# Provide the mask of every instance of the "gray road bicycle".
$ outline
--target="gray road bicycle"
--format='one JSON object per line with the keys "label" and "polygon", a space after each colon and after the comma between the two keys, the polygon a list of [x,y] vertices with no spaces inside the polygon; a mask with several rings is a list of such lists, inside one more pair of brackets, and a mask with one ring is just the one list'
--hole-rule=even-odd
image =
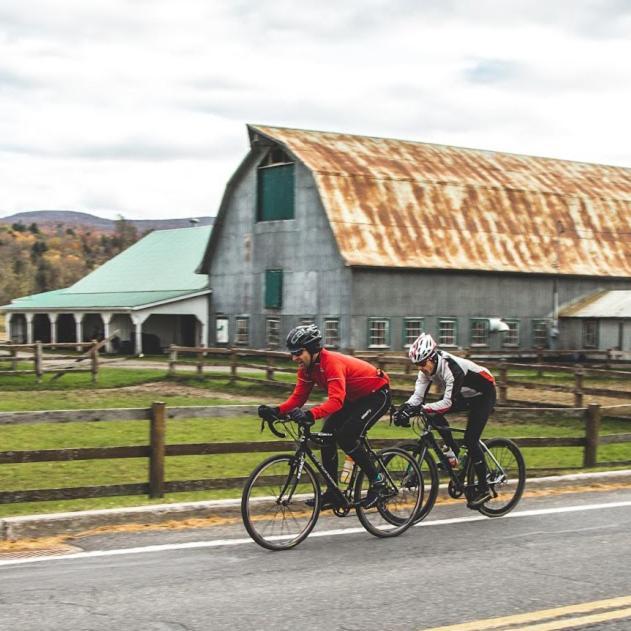
{"label": "gray road bicycle", "polygon": [[[453,498],[465,497],[468,501],[475,495],[478,482],[474,468],[465,445],[460,441],[459,467],[453,469],[443,451],[434,432],[438,433],[429,416],[421,412],[411,418],[411,425],[418,437],[415,441],[407,441],[398,445],[413,455],[423,475],[424,499],[414,520],[415,524],[425,518],[433,508],[439,491],[439,468],[448,476],[448,494]],[[487,480],[493,497],[475,510],[488,517],[497,517],[507,514],[517,505],[523,493],[526,480],[526,466],[522,453],[514,442],[506,438],[496,437],[480,442],[487,466]],[[452,432],[464,434],[465,430],[449,426]]]}
{"label": "gray road bicycle", "polygon": [[321,509],[320,480],[326,480],[328,485],[335,490],[338,497],[338,506],[332,510],[337,517],[346,517],[353,509],[365,530],[378,537],[392,537],[400,535],[412,526],[423,500],[423,477],[414,457],[408,451],[395,447],[373,451],[366,437],[361,438],[376,467],[385,477],[386,489],[376,506],[369,508],[362,507],[362,500],[370,486],[362,470],[355,464],[347,482],[337,485],[310,448],[332,439],[332,433],[312,432],[308,424],[301,424],[286,418],[280,418],[273,421],[263,421],[261,429],[266,425],[277,437],[284,438],[289,434],[296,444],[295,453],[274,455],[261,462],[253,471],[246,482],[242,493],[241,510],[244,526],[254,541],[263,547],[272,550],[285,550],[294,547],[306,538],[316,525]]}

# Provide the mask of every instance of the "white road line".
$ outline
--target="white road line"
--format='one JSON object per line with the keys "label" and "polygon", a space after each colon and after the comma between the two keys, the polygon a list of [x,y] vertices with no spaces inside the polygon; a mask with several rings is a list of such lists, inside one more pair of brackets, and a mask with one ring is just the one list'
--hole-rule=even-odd
{"label": "white road line", "polygon": [[[254,544],[253,540],[249,538],[227,539],[171,544],[156,545],[121,549],[83,552],[57,556],[35,557],[0,561],[0,567],[27,564],[125,555],[191,549],[201,549]],[[538,516],[565,513],[619,508],[631,506],[631,501],[621,501],[605,503],[530,510],[512,512],[502,519]],[[481,515],[426,521],[420,523],[415,527],[430,527],[490,520],[486,517]],[[362,526],[353,528],[335,529],[316,532],[309,534],[309,538],[347,535],[365,532]]]}

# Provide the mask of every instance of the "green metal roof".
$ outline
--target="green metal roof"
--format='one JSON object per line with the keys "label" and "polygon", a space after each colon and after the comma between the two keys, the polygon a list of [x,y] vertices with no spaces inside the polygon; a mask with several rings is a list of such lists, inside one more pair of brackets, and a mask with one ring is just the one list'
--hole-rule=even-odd
{"label": "green metal roof", "polygon": [[151,233],[70,287],[15,299],[3,308],[8,310],[118,308],[123,309],[172,300],[208,290],[208,277],[195,273],[195,269],[204,251],[210,234],[211,226],[157,231]]}
{"label": "green metal roof", "polygon": [[67,290],[74,293],[154,291],[203,289],[207,287],[208,278],[195,273],[196,268],[207,244],[211,229],[210,225],[201,227],[154,231],[73,285]]}
{"label": "green metal roof", "polygon": [[59,290],[28,296],[13,300],[11,304],[4,307],[9,310],[60,309],[100,309],[104,308],[117,309],[127,309],[160,302],[173,300],[204,291],[203,289],[196,292],[190,290],[170,291],[83,293],[76,293],[65,290]]}

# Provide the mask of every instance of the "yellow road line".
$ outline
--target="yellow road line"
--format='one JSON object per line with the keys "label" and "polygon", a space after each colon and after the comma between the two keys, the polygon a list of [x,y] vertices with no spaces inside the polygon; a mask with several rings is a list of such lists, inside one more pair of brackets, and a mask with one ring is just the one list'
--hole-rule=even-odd
{"label": "yellow road line", "polygon": [[[621,597],[555,608],[508,616],[432,628],[426,631],[484,631],[490,629],[500,629],[510,625],[525,624],[568,615],[593,612],[599,609],[610,609],[623,607],[631,605],[631,596]],[[539,625],[535,627],[524,627],[523,629],[542,631],[546,629],[562,629],[564,626],[552,627],[546,627]],[[625,609],[626,614],[618,617],[631,616],[631,609]],[[552,622],[546,624],[564,623],[567,627],[568,620]],[[571,620],[575,627],[577,619]],[[614,615],[619,612],[610,612]],[[597,614],[601,616],[610,614]],[[586,622],[580,624],[590,624]]]}
{"label": "yellow road line", "polygon": [[575,629],[582,626],[595,624],[596,623],[627,618],[631,618],[631,608],[625,608],[599,614],[569,618],[540,624],[516,627],[514,631],[559,631],[565,629]]}

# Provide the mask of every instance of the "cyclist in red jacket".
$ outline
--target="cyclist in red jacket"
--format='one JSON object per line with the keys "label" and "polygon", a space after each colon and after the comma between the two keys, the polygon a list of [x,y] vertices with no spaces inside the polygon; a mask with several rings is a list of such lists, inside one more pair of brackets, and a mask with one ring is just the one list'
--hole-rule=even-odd
{"label": "cyclist in red jacket", "polygon": [[[391,402],[388,377],[385,372],[360,359],[324,349],[321,345],[322,335],[315,324],[298,326],[290,331],[286,343],[293,361],[299,365],[296,386],[288,399],[276,407],[261,405],[258,410],[259,416],[268,421],[290,412],[293,419],[311,425],[316,419],[325,418],[322,431],[333,435],[333,439],[321,448],[323,465],[334,481],[338,480],[338,458],[336,442],[344,452],[354,460],[371,482],[368,493],[361,504],[368,509],[377,503],[385,489],[385,481],[374,465],[359,439],[389,409]],[[306,402],[315,384],[327,392],[327,400],[306,411],[300,409]],[[328,488],[322,496],[322,509],[337,507],[337,499],[332,489]]]}

